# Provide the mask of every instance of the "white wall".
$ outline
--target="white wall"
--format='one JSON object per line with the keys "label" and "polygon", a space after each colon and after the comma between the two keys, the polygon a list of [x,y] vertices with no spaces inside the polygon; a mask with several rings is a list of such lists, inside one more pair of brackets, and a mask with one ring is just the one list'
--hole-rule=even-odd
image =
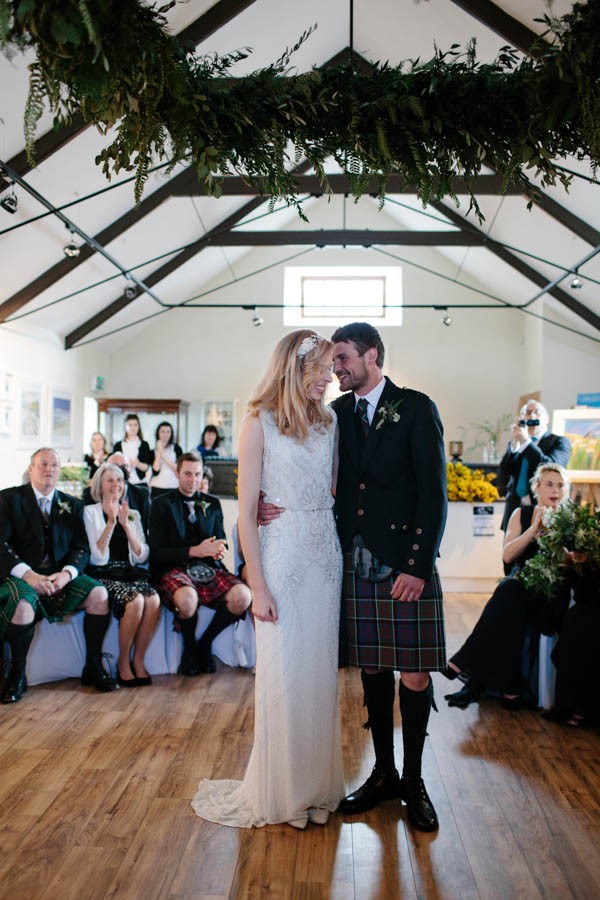
{"label": "white wall", "polygon": [[[14,391],[11,403],[13,410],[13,430],[10,436],[0,435],[0,488],[19,483],[28,464],[31,453],[36,447],[51,443],[50,413],[50,400],[52,390],[68,391],[72,397],[72,441],[58,448],[63,462],[70,459],[81,460],[83,455],[83,398],[90,393],[90,387],[92,376],[106,373],[109,362],[107,353],[87,348],[66,352],[58,338],[45,332],[24,326],[5,324],[0,328],[0,371],[13,374]],[[23,439],[19,436],[20,419],[19,410],[20,391],[22,384],[40,384],[42,388],[41,432],[38,437]]]}
{"label": "white wall", "polygon": [[[175,310],[149,326],[113,356],[110,375],[111,395],[176,397],[190,401],[190,438],[199,419],[199,402],[209,399],[239,399],[241,412],[277,341],[288,329],[283,327],[283,310],[264,308],[282,301],[283,268],[274,268],[206,297],[208,302],[257,304],[265,325],[255,329],[250,311],[197,309]],[[381,328],[387,351],[385,370],[396,383],[424,391],[437,402],[444,421],[447,440],[461,438],[459,427],[485,419],[494,420],[502,413],[514,413],[519,395],[541,383],[541,373],[523,372],[523,363],[526,319],[515,311],[451,310],[454,322],[450,328],[442,325],[442,310],[406,310],[402,327]],[[459,287],[407,266],[404,270],[404,303],[472,303],[475,295]],[[390,260],[380,254],[358,250],[326,249],[306,255],[297,263],[304,265],[390,265]],[[236,264],[237,277],[265,266],[272,258],[268,250],[257,249]],[[428,255],[430,265],[453,276],[452,265],[432,250]],[[147,367],[132,364],[132,358],[160,361],[149,378]],[[289,255],[289,248],[281,247],[280,258]],[[324,326],[321,330],[328,337],[334,329]],[[411,248],[403,248],[407,259]]]}

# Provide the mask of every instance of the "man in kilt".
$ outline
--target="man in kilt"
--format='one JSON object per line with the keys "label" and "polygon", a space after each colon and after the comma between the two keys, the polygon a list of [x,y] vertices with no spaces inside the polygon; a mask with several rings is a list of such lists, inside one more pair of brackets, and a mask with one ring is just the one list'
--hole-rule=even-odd
{"label": "man in kilt", "polygon": [[[379,332],[367,323],[353,323],[337,329],[331,339],[334,344],[334,371],[345,394],[332,402],[338,418],[340,441],[335,513],[344,557],[344,591],[349,663],[360,668],[375,756],[374,770],[365,783],[342,801],[338,810],[348,814],[363,812],[386,800],[401,798],[407,805],[408,820],[420,831],[434,831],[438,826],[437,815],[421,778],[421,759],[434,692],[429,672],[442,670],[446,664],[441,583],[435,565],[445,524],[447,503],[442,425],[435,405],[424,393],[397,387],[383,374],[384,348]],[[394,758],[393,721],[396,670],[400,672],[400,708],[402,720],[404,758],[402,779],[397,772]]]}
{"label": "man in kilt", "polygon": [[11,651],[11,669],[0,696],[0,702],[6,704],[20,701],[27,689],[26,657],[34,635],[35,621],[44,618],[54,623],[79,608],[85,609],[84,632],[86,647],[86,661],[81,677],[82,683],[106,692],[114,690],[117,684],[101,665],[102,642],[110,621],[107,591],[98,582],[82,573],[89,559],[89,548],[83,521],[83,502],[55,489],[61,468],[58,454],[52,448],[41,448],[32,455],[28,471],[29,483],[0,491],[0,639],[8,641]]}
{"label": "man in kilt", "polygon": [[[157,497],[151,505],[149,536],[151,573],[162,601],[175,615],[174,629],[182,633],[183,651],[179,671],[188,677],[217,671],[211,652],[212,642],[225,628],[239,620],[252,601],[249,587],[229,572],[221,562],[226,548],[222,509],[217,497],[199,491],[204,471],[200,454],[193,451],[181,454],[177,461],[178,488]],[[199,604],[215,608],[215,614],[200,639],[196,641],[197,610]]]}

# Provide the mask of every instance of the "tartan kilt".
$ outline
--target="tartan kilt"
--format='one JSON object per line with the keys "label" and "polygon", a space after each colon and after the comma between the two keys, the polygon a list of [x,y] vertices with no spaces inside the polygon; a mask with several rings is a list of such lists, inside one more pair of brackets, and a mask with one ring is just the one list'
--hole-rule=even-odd
{"label": "tartan kilt", "polygon": [[215,569],[215,578],[207,583],[201,583],[193,579],[182,569],[175,568],[164,573],[157,586],[157,590],[164,605],[173,612],[177,612],[173,600],[174,592],[183,587],[191,587],[196,591],[199,605],[207,606],[213,608],[217,605],[219,601],[224,601],[224,596],[233,586],[244,583],[225,568]]}
{"label": "tartan kilt", "polygon": [[98,581],[86,575],[80,575],[70,581],[60,593],[50,596],[43,596],[39,594],[24,580],[11,576],[7,577],[0,585],[0,637],[3,637],[15,613],[19,600],[25,600],[34,608],[36,622],[44,618],[51,622],[61,621],[67,615],[78,609],[84,602],[91,590],[100,585]]}
{"label": "tartan kilt", "polygon": [[446,655],[442,589],[438,571],[435,567],[430,581],[426,582],[420,600],[413,602],[398,602],[390,597],[394,576],[377,583],[366,582],[355,576],[351,553],[347,551],[344,555],[343,596],[346,621],[346,633],[349,664],[362,668],[408,672],[426,672],[443,670],[446,665]]}

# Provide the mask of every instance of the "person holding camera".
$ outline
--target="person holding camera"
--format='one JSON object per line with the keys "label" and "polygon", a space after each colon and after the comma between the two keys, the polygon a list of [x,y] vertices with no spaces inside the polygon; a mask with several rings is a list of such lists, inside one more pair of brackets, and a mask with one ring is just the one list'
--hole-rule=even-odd
{"label": "person holding camera", "polygon": [[568,463],[572,447],[568,438],[551,433],[548,429],[549,415],[545,407],[538,401],[531,399],[521,409],[519,415],[511,427],[511,440],[499,465],[500,472],[507,482],[505,508],[501,529],[506,532],[509,520],[514,510],[520,507],[533,505],[536,501],[531,489],[530,480],[540,464],[547,463],[557,463],[565,468]]}

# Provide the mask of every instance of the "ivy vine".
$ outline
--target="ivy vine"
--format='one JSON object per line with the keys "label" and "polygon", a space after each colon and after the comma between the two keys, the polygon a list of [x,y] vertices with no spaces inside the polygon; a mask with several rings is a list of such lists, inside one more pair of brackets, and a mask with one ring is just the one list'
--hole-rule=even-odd
{"label": "ivy vine", "polygon": [[33,163],[36,127],[47,102],[54,116],[54,127],[59,128],[77,114],[108,136],[109,142],[96,159],[108,177],[122,170],[136,170],[135,201],[140,199],[149,168],[159,160],[193,165],[207,193],[219,196],[221,176],[236,171],[266,195],[298,204],[291,163],[306,157],[328,189],[323,164],[332,157],[349,176],[353,194],[359,197],[374,177],[382,200],[389,174],[396,173],[415,186],[422,201],[455,196],[455,179],[465,179],[475,211],[479,212],[470,184],[486,165],[501,174],[504,185],[514,184],[532,192],[531,175],[538,176],[544,186],[570,182],[558,161],[568,156],[590,160],[594,168],[600,163],[600,0],[578,3],[561,20],[544,16],[546,47],[534,60],[505,47],[492,64],[477,62],[475,45],[438,50],[429,61],[407,61],[395,67],[386,63],[363,67],[354,60],[296,75],[288,74],[291,54],[309,33],[274,63],[243,78],[229,78],[231,66],[251,52],[247,48],[224,56],[199,56],[167,32],[165,14],[174,2],[158,8],[129,0],[0,0],[0,46],[7,52],[34,50],[24,124],[27,154]]}

